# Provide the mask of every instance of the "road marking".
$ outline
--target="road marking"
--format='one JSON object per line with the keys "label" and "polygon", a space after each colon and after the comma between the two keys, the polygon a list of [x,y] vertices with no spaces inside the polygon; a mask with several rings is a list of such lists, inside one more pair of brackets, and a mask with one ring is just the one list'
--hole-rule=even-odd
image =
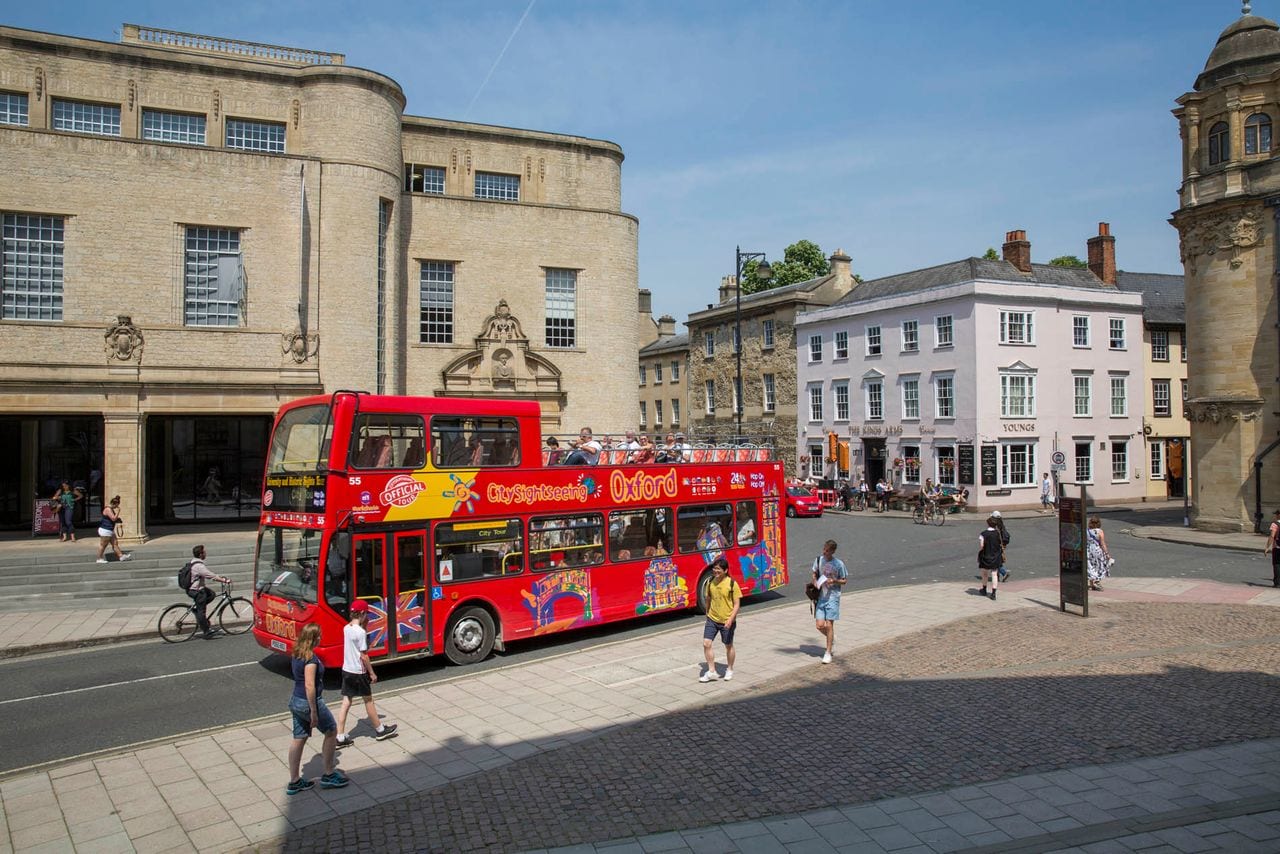
{"label": "road marking", "polygon": [[26,697],[21,697],[0,701],[0,706],[21,702],[52,698],[107,688],[130,685],[159,680],[184,676],[193,676],[257,664],[257,661],[253,661],[221,666],[199,670],[145,677],[127,681],[79,688]]}

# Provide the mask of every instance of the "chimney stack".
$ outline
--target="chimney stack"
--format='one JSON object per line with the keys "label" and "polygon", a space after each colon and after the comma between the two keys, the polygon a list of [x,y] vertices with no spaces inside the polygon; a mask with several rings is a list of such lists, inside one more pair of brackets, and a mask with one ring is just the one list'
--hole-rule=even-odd
{"label": "chimney stack", "polygon": [[1002,248],[1003,259],[1011,263],[1022,273],[1031,273],[1031,244],[1026,238],[1026,230],[1014,230],[1006,233],[1006,240]]}
{"label": "chimney stack", "polygon": [[737,280],[735,276],[723,276],[719,290],[719,303],[723,303],[734,300],[737,296],[738,286]]}
{"label": "chimney stack", "polygon": [[675,335],[675,330],[676,322],[674,317],[668,314],[661,316],[658,320],[658,332],[659,340],[671,337]]}
{"label": "chimney stack", "polygon": [[842,294],[847,294],[855,286],[851,271],[851,258],[840,249],[829,257],[831,273],[835,276],[835,289]]}
{"label": "chimney stack", "polygon": [[1109,223],[1102,222],[1098,223],[1098,235],[1087,240],[1088,269],[1104,283],[1113,286],[1117,284],[1115,253],[1115,238],[1111,235]]}
{"label": "chimney stack", "polygon": [[638,290],[639,307],[639,313],[646,316],[652,315],[652,303],[651,290],[642,288]]}

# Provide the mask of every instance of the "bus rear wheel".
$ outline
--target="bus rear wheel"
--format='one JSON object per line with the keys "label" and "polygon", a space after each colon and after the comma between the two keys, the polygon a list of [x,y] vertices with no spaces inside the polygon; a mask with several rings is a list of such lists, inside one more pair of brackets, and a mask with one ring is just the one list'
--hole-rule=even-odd
{"label": "bus rear wheel", "polygon": [[709,610],[710,585],[712,578],[712,573],[709,571],[704,571],[697,583],[696,609],[697,613],[705,615]]}
{"label": "bus rear wheel", "polygon": [[475,606],[464,609],[450,621],[444,640],[446,657],[453,663],[459,665],[471,664],[484,660],[492,651],[496,637],[495,625],[492,617],[485,609]]}

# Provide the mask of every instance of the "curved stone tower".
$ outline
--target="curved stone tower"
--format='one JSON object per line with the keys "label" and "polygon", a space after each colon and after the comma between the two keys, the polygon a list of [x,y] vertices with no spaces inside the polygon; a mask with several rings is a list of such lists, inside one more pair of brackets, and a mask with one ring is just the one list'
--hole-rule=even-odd
{"label": "curved stone tower", "polygon": [[1245,14],[1222,32],[1192,90],[1176,99],[1183,149],[1180,205],[1170,222],[1179,230],[1185,274],[1189,388],[1186,409],[1190,424],[1195,510],[1192,523],[1198,528],[1219,531],[1251,530],[1280,503],[1280,448],[1271,447],[1277,436],[1277,379],[1280,374],[1280,329],[1277,325],[1276,237],[1280,232],[1280,168],[1274,134],[1280,121],[1280,29],[1274,21],[1249,14],[1249,3],[1244,4]]}

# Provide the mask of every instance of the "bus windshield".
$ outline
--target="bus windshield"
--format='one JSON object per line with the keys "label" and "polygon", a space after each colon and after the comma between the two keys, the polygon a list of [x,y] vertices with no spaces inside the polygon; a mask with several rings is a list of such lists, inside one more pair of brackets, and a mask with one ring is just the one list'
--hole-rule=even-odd
{"label": "bus windshield", "polygon": [[303,604],[314,604],[317,600],[317,573],[322,532],[318,530],[266,526],[261,529],[255,573],[255,588],[257,593],[273,595]]}
{"label": "bus windshield", "polygon": [[281,474],[315,472],[327,466],[332,430],[332,420],[327,405],[317,404],[290,409],[282,414],[273,434],[267,462],[267,474]]}

